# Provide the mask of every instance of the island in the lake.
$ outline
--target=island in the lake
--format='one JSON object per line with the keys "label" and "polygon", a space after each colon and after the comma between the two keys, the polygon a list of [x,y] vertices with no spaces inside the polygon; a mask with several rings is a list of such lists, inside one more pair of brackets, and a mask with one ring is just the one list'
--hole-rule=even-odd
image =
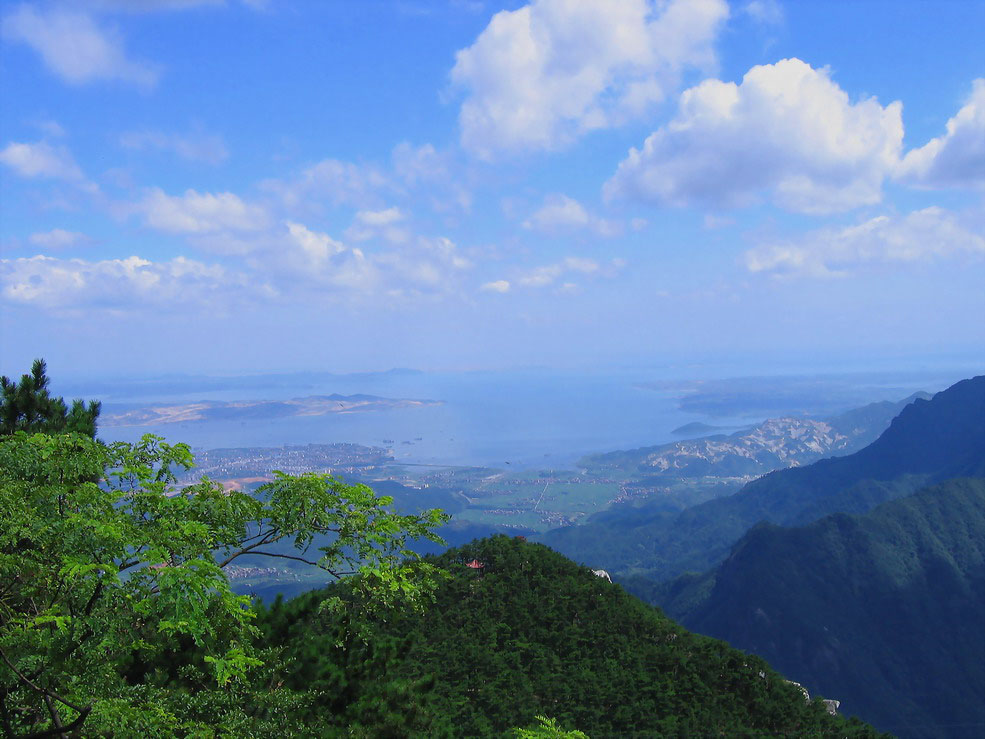
{"label": "island in the lake", "polygon": [[396,399],[360,394],[346,396],[334,394],[325,396],[310,396],[288,400],[228,401],[203,401],[181,404],[160,405],[156,404],[114,409],[110,408],[99,420],[102,426],[145,426],[180,422],[268,420],[278,418],[326,415],[332,413],[341,414],[405,408],[415,408],[439,405],[444,401],[416,399]]}

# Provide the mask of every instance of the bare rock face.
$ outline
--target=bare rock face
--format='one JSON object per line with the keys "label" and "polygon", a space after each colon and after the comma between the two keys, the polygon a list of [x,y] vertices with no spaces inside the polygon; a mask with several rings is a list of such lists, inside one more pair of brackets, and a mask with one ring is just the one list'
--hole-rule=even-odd
{"label": "bare rock face", "polygon": [[[827,711],[830,715],[837,715],[837,711],[840,705],[840,701],[831,699],[821,699],[824,704]],[[788,680],[786,682],[795,686],[800,689],[804,696],[805,701],[810,701],[810,695],[807,689],[799,683]]]}

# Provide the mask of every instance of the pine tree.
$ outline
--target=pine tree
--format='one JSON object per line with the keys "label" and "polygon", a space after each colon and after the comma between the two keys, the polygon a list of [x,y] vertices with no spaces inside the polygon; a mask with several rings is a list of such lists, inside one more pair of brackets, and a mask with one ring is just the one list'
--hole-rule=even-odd
{"label": "pine tree", "polygon": [[53,434],[75,432],[94,438],[101,405],[98,401],[91,401],[87,404],[81,399],[74,400],[70,409],[62,398],[51,396],[48,389],[49,379],[46,374],[46,365],[43,359],[35,359],[31,374],[24,374],[18,384],[5,376],[0,377],[0,436],[12,435],[18,431]]}

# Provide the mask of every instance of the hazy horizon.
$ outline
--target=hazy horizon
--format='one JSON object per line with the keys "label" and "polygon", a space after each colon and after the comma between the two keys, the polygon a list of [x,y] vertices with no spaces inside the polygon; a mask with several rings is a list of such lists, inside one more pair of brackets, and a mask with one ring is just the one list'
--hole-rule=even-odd
{"label": "hazy horizon", "polygon": [[[716,426],[690,435],[726,433],[776,417],[830,418],[877,401],[898,402],[918,391],[935,393],[974,373],[956,368],[721,377],[722,367],[671,366],[660,369],[564,371],[546,368],[464,372],[411,370],[349,374],[304,372],[217,377],[176,374],[128,379],[105,377],[70,382],[66,377],[53,383],[53,391],[103,401],[99,437],[107,441],[135,441],[148,432],[200,449],[285,446],[345,442],[392,449],[397,462],[525,468],[569,468],[586,454],[651,446],[681,439],[677,429],[695,421]],[[334,394],[355,403],[361,394],[381,398],[368,408],[348,410],[314,399]],[[403,401],[438,401],[418,406]]]}

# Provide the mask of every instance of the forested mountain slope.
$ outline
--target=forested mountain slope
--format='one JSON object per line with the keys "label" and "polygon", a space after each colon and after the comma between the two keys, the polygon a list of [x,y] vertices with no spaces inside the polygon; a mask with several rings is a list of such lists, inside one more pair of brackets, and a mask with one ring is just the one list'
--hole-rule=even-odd
{"label": "forested mountain slope", "polygon": [[[390,613],[365,624],[363,639],[344,636],[338,617],[319,610],[327,594],[348,598],[346,586],[335,586],[282,603],[261,614],[260,626],[270,646],[280,647],[294,660],[289,679],[291,687],[321,692],[321,710],[362,736],[500,736],[511,727],[528,725],[536,714],[555,716],[566,727],[581,729],[593,737],[734,735],[873,736],[872,728],[828,714],[820,702],[807,702],[800,690],[785,681],[757,657],[744,654],[719,641],[691,634],[621,589],[545,547],[500,535],[449,551],[433,560],[451,572],[426,611]],[[482,571],[466,566],[473,559],[483,564]]]}
{"label": "forested mountain slope", "polygon": [[985,479],[956,479],[880,506],[864,516],[834,514],[801,528],[783,528],[767,524],[755,527],[737,543],[728,559],[702,581],[691,578],[671,585],[665,595],[668,611],[693,630],[727,640],[733,646],[756,653],[782,672],[843,701],[842,707],[883,729],[907,737],[961,737],[985,735]]}
{"label": "forested mountain slope", "polygon": [[[919,399],[908,405],[875,442],[852,455],[821,460],[808,466],[777,471],[751,482],[734,495],[709,501],[678,513],[648,507],[620,507],[598,514],[588,524],[549,531],[540,540],[574,558],[626,576],[640,575],[652,581],[667,580],[687,571],[705,571],[725,558],[736,541],[751,527],[763,520],[782,525],[806,523],[833,512],[864,512],[887,500],[908,495],[925,485],[959,476],[985,475],[985,375],[957,383],[928,400]],[[643,593],[646,583],[627,583]]]}

